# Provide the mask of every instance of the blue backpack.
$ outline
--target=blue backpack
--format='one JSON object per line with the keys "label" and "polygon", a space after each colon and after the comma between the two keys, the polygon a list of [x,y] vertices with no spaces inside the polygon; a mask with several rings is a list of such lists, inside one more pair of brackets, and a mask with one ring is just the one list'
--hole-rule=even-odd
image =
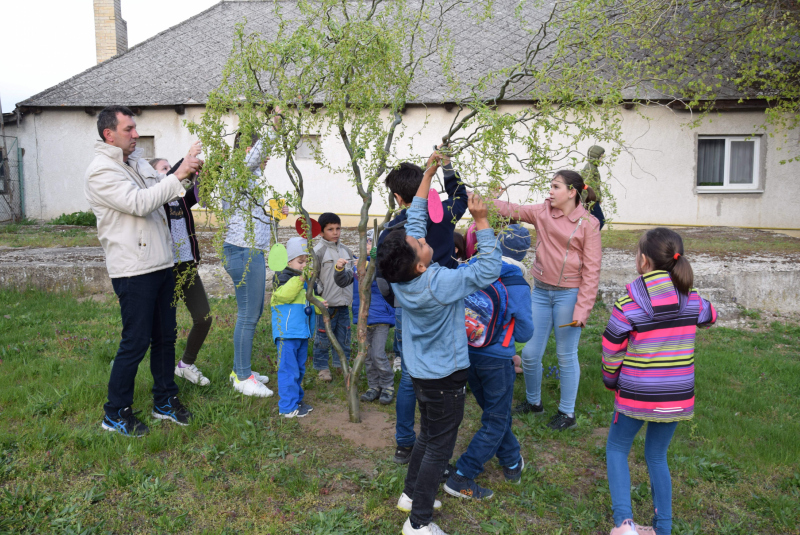
{"label": "blue backpack", "polygon": [[502,347],[508,347],[512,339],[515,321],[513,317],[506,325],[501,324],[506,315],[508,306],[508,295],[507,286],[523,285],[529,286],[523,276],[511,276],[504,278],[500,278],[485,289],[474,292],[465,298],[465,323],[469,346],[479,348],[485,347],[495,344],[504,333]]}

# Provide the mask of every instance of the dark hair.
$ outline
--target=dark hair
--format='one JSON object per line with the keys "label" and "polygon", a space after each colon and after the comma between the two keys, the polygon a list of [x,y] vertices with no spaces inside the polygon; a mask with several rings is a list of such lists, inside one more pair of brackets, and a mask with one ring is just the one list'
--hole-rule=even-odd
{"label": "dark hair", "polygon": [[129,117],[133,117],[134,113],[127,107],[119,105],[113,105],[105,108],[98,114],[97,125],[99,135],[101,140],[105,143],[104,130],[107,129],[116,130],[118,123],[117,114],[122,114]]}
{"label": "dark hair", "polygon": [[407,162],[403,162],[390,172],[385,179],[385,183],[391,194],[399,194],[404,203],[411,204],[422,180],[424,173],[422,168],[412,163]]}
{"label": "dark hair", "polygon": [[466,242],[465,237],[460,233],[455,230],[453,236],[455,248],[458,250],[455,254],[456,258],[461,261],[467,260],[466,246]]}
{"label": "dark hair", "polygon": [[390,283],[395,283],[411,281],[418,276],[415,269],[418,259],[416,253],[406,240],[407,235],[404,229],[397,229],[389,232],[377,251],[377,257],[378,267],[383,278]]}
{"label": "dark hair", "polygon": [[334,224],[341,225],[341,221],[338,215],[329,212],[321,214],[318,221],[323,232],[327,225]]}
{"label": "dark hair", "polygon": [[[675,288],[681,293],[688,295],[693,285],[693,271],[691,265],[684,256],[684,250],[682,238],[677,232],[663,227],[658,227],[647,231],[642,235],[638,243],[638,253],[647,256],[655,270],[663,270],[669,272]],[[679,255],[676,260],[675,255]]]}
{"label": "dark hair", "polygon": [[153,158],[148,160],[148,162],[155,170],[156,165],[161,161],[166,161],[166,159],[164,158]]}
{"label": "dark hair", "polygon": [[599,202],[595,192],[590,186],[586,185],[580,173],[572,170],[562,170],[557,172],[556,171],[554,178],[561,177],[564,181],[568,188],[577,190],[578,194],[575,198],[575,204],[577,205],[582,202],[585,204]]}
{"label": "dark hair", "polygon": [[[240,131],[235,134],[233,148],[235,149],[239,148],[241,142],[242,132]],[[259,134],[255,133],[251,135],[249,147],[255,146],[259,139]]]}

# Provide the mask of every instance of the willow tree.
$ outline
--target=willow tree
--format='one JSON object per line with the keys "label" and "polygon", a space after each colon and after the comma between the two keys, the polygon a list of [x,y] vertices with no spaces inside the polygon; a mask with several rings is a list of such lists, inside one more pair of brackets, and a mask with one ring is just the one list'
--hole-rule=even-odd
{"label": "willow tree", "polygon": [[[386,172],[404,156],[424,162],[432,147],[418,148],[420,134],[404,123],[407,107],[440,103],[454,115],[449,125],[436,135],[468,184],[481,192],[514,186],[528,197],[546,189],[553,170],[578,163],[577,145],[588,140],[612,144],[611,159],[623,148],[619,103],[637,83],[620,70],[626,59],[613,45],[619,34],[618,23],[590,0],[561,3],[502,1],[320,0],[266,3],[278,25],[272,35],[250,32],[245,20],[239,24],[221,85],[211,94],[201,124],[192,126],[203,142],[206,156],[201,192],[211,212],[223,221],[230,216],[229,199],[238,207],[256,208],[254,220],[270,212],[263,199],[285,197],[310,229],[310,219],[304,200],[308,187],[326,187],[321,181],[310,182],[295,161],[305,133],[320,133],[321,144],[310,146],[316,165],[330,173],[347,177],[360,200],[358,281],[361,298],[356,338],[359,349],[349,365],[335,336],[328,336],[342,360],[351,421],[360,421],[357,380],[367,352],[366,329],[375,262],[367,263],[366,232],[370,226],[379,231],[395,209],[391,195],[383,221],[369,221],[369,212]],[[258,133],[264,144],[263,158],[271,158],[268,176],[279,160],[292,187],[280,192],[267,183],[252,184],[245,159],[245,143],[231,150],[229,137],[237,132],[247,139]],[[494,53],[466,46],[488,34],[510,43]],[[315,261],[307,276],[312,283],[321,268]],[[330,334],[330,317],[322,307],[324,323]],[[441,91],[428,90],[433,75]],[[308,300],[315,300],[309,283]]]}

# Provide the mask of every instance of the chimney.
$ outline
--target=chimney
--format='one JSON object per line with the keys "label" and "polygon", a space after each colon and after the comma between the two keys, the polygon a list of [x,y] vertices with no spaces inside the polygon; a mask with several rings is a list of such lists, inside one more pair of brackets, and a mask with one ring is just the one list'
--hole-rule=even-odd
{"label": "chimney", "polygon": [[127,22],[121,18],[121,0],[93,0],[94,7],[96,50],[98,64],[116,55],[126,52],[128,47],[127,40]]}

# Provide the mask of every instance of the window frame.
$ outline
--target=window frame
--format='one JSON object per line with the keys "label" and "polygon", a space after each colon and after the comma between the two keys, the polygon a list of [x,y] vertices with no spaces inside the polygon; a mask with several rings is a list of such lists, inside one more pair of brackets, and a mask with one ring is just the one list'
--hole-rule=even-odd
{"label": "window frame", "polygon": [[[763,188],[761,184],[762,174],[762,158],[761,135],[698,135],[697,140],[695,160],[695,172],[694,181],[696,192],[705,194],[710,193],[763,193]],[[716,186],[698,185],[699,159],[699,143],[703,140],[725,140],[725,153],[723,179],[722,185]],[[753,152],[753,184],[733,184],[729,183],[730,177],[731,142],[749,141],[754,143]]]}

